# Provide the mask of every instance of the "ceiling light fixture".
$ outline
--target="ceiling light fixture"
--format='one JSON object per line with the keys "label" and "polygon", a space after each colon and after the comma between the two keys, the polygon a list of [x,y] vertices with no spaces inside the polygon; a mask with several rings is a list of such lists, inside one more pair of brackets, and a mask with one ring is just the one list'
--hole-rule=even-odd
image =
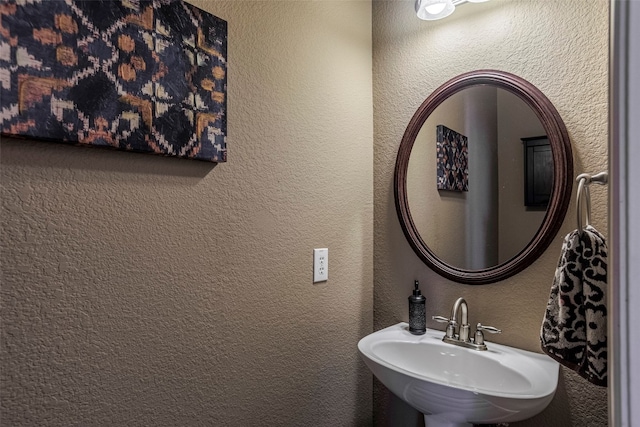
{"label": "ceiling light fixture", "polygon": [[415,7],[418,18],[425,20],[435,20],[445,18],[455,11],[455,7],[452,0],[416,0]]}
{"label": "ceiling light fixture", "polygon": [[489,0],[415,0],[415,10],[418,17],[423,20],[436,20],[444,18],[452,14],[457,6],[467,2],[476,3],[485,2]]}

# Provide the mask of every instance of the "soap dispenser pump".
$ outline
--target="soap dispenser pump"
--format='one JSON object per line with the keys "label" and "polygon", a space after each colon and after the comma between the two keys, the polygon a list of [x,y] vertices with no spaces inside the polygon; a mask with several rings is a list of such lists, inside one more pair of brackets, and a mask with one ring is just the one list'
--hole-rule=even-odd
{"label": "soap dispenser pump", "polygon": [[415,288],[412,295],[409,296],[409,330],[412,334],[421,335],[426,332],[426,300],[419,289],[419,282],[416,280],[414,284]]}

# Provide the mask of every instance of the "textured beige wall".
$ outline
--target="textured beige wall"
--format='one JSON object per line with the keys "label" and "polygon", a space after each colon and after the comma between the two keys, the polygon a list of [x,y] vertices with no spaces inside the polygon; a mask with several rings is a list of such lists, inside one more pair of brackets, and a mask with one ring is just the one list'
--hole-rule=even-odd
{"label": "textured beige wall", "polygon": [[[202,1],[193,3],[229,21],[229,162],[215,167],[206,163],[29,141],[5,140],[1,142],[2,218],[2,384],[0,388],[2,426],[137,425],[206,426],[342,426],[371,424],[372,377],[357,355],[356,342],[372,330],[373,264],[373,162],[371,10],[370,2]],[[312,285],[312,248],[329,247],[329,282]]]}
{"label": "textured beige wall", "polygon": [[[481,322],[503,329],[502,335],[490,337],[495,341],[534,351],[539,349],[539,330],[563,236],[575,227],[575,205],[573,201],[560,232],[548,250],[530,267],[521,273],[500,283],[478,286],[456,284],[439,276],[425,266],[411,250],[400,228],[393,203],[393,169],[398,146],[406,126],[416,109],[435,88],[452,77],[474,69],[493,68],[515,73],[536,85],[554,104],[565,122],[572,142],[576,174],[586,171],[594,173],[607,169],[608,0],[495,0],[481,5],[466,4],[445,20],[434,22],[421,21],[416,18],[411,1],[373,1],[374,55],[374,242],[375,289],[374,300],[374,328],[378,329],[407,319],[407,299],[414,279],[420,279],[427,302],[427,314],[447,315],[456,296],[464,296],[470,305],[470,323]],[[535,418],[518,424],[522,426],[602,426],[607,424],[606,389],[592,386],[571,371],[563,369],[556,397],[547,410]],[[377,385],[374,401],[376,425],[421,425],[420,417]],[[606,234],[606,188],[598,187],[592,190],[593,204],[592,223]],[[431,322],[426,326],[441,330],[441,325]]]}

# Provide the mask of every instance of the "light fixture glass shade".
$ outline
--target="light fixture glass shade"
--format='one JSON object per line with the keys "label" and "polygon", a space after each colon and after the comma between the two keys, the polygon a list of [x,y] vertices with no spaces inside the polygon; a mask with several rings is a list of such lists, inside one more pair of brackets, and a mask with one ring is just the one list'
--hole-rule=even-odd
{"label": "light fixture glass shade", "polygon": [[452,0],[416,0],[415,4],[415,8],[418,18],[425,20],[435,20],[444,18],[450,15],[455,9]]}
{"label": "light fixture glass shade", "polygon": [[489,1],[490,0],[466,0],[467,2],[474,3],[481,3]]}

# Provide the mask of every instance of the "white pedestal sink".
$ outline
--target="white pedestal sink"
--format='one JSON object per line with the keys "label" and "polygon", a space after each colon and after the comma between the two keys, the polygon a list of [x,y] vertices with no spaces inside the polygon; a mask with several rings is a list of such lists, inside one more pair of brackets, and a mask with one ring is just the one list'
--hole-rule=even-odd
{"label": "white pedestal sink", "polygon": [[558,382],[559,364],[547,356],[489,342],[485,352],[452,345],[442,342],[444,331],[427,330],[426,334],[418,336],[411,334],[406,323],[400,323],[368,335],[359,341],[358,348],[365,362],[372,372],[390,391],[425,415],[425,426],[467,426],[471,423],[483,424],[520,421],[531,417],[544,410],[553,398]]}

